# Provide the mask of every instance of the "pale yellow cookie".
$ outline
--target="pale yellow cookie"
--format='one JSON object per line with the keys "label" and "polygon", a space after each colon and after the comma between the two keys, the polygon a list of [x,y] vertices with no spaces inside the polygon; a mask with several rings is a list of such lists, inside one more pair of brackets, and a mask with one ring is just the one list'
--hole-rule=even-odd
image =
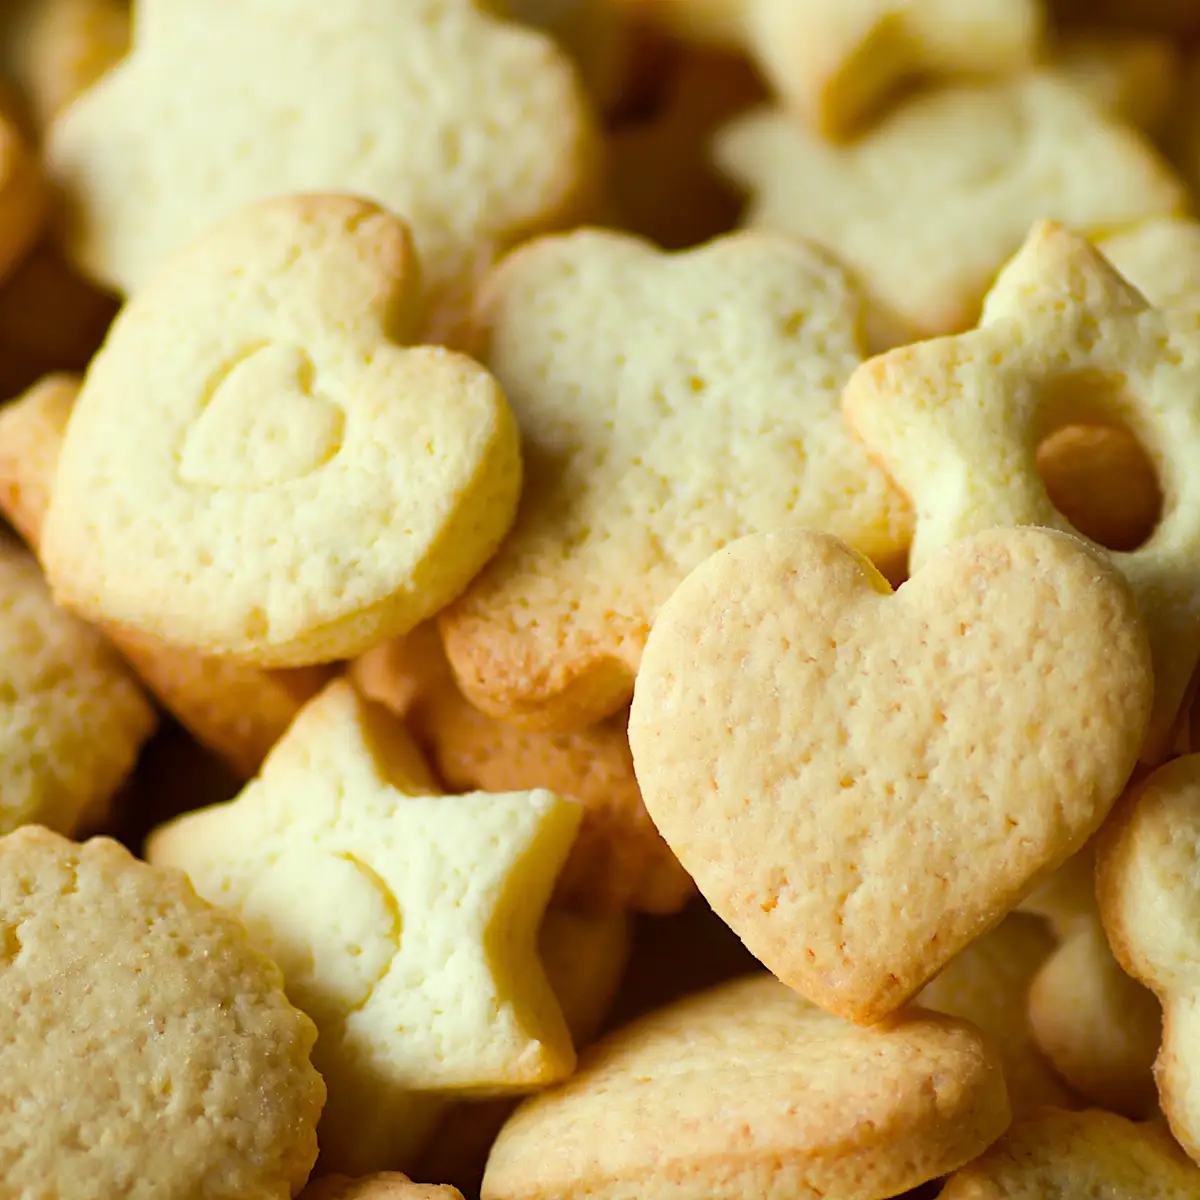
{"label": "pale yellow cookie", "polygon": [[165,1197],[203,1197],[207,1200],[289,1200],[303,1185],[317,1155],[316,1126],[326,1092],[309,1059],[316,1033],[311,1022],[286,1001],[278,968],[251,948],[245,929],[231,916],[199,899],[182,874],[146,866],[108,838],[79,845],[32,826],[0,839],[0,1068],[0,1194],[7,1200],[158,1200]]}
{"label": "pale yellow cookie", "polygon": [[1132,228],[1095,239],[1095,245],[1118,271],[1157,307],[1200,310],[1200,222],[1184,218],[1159,218],[1140,223]]}
{"label": "pale yellow cookie", "polygon": [[628,731],[647,810],[706,898],[772,973],[828,1010],[862,1023],[877,1021],[909,999],[960,950],[991,927],[1081,845],[1103,820],[1134,767],[1150,711],[1153,688],[1148,642],[1130,590],[1115,568],[1073,536],[1039,529],[999,529],[958,542],[932,557],[895,593],[866,559],[830,535],[799,529],[747,537],[716,554],[688,577],[663,608],[645,650]]}
{"label": "pale yellow cookie", "polygon": [[341,1175],[327,1175],[306,1187],[297,1200],[462,1200],[462,1194],[454,1187],[425,1185],[414,1183],[405,1175],[392,1171],[354,1179]]}
{"label": "pale yellow cookie", "polygon": [[358,1172],[408,1166],[448,1098],[528,1089],[569,1075],[574,1062],[571,1038],[536,952],[537,926],[581,818],[578,806],[544,791],[499,795],[440,796],[418,751],[388,712],[361,699],[348,683],[337,680],[308,705],[265,761],[262,772],[234,801],[182,817],[154,832],[146,844],[148,860],[184,868],[203,896],[237,910],[259,945],[282,965],[289,996],[312,1017],[321,1032],[314,1059],[330,1088],[321,1128],[322,1157],[332,1168]]}
{"label": "pale yellow cookie", "polygon": [[1200,1194],[1200,1169],[1187,1158],[1159,1123],[1139,1124],[1105,1111],[1065,1112],[1050,1109],[1034,1118],[1016,1122],[1010,1131],[974,1162],[951,1176],[940,1194],[941,1200],[1091,1200],[1195,1200]]}
{"label": "pale yellow cookie", "polygon": [[1033,525],[1072,528],[1054,506],[1036,469],[1036,448],[1055,429],[1080,424],[1117,424],[1134,435],[1153,464],[1163,497],[1162,514],[1149,540],[1132,552],[1111,554],[1138,597],[1154,651],[1155,709],[1142,757],[1162,761],[1200,654],[1200,474],[1193,467],[1200,450],[1200,314],[1151,308],[1144,297],[1122,279],[1087,241],[1051,223],[1040,223],[996,282],[977,331],[891,351],[862,366],[847,384],[842,401],[849,424],[912,500],[918,512],[910,564],[916,569],[937,549],[979,530],[998,526]]}
{"label": "pale yellow cookie", "polygon": [[1195,846],[1200,835],[1200,756],[1190,755],[1168,763],[1131,790],[1101,834],[1097,847],[1097,896],[1104,925],[1113,950],[1122,965],[1156,993],[1163,1005],[1163,1035],[1155,1070],[1160,1103],[1175,1135],[1193,1159],[1200,1159],[1200,879]]}
{"label": "pale yellow cookie", "polygon": [[581,89],[566,56],[543,34],[498,20],[465,0],[413,0],[381,6],[376,0],[255,0],[211,0],[198,8],[188,0],[161,0],[136,7],[132,53],[61,114],[47,134],[48,167],[72,203],[67,245],[89,274],[125,292],[140,288],[159,263],[220,218],[250,203],[290,192],[349,192],[376,200],[411,223],[430,294],[452,292],[469,278],[477,261],[531,233],[571,223],[590,199],[596,163],[596,137]]}
{"label": "pale yellow cookie", "polygon": [[884,563],[903,559],[910,515],[890,483],[848,436],[838,410],[839,391],[863,353],[860,298],[840,268],[811,247],[772,235],[739,234],[680,255],[663,255],[644,242],[610,232],[583,231],[530,243],[503,262],[482,288],[477,309],[478,351],[503,387],[522,430],[526,485],[515,527],[495,557],[438,620],[449,659],[466,698],[491,715],[530,728],[570,731],[593,724],[628,704],[645,641],[659,607],[692,568],[726,542],[753,531],[798,523],[828,529]]}
{"label": "pale yellow cookie", "polygon": [[517,429],[497,382],[472,360],[439,348],[409,345],[418,335],[420,292],[417,265],[404,223],[371,203],[344,196],[298,196],[269,201],[232,216],[177,256],[123,310],[87,375],[68,424],[39,551],[59,600],[90,618],[203,653],[269,666],[302,666],[348,657],[415,626],[460,592],[506,533],[516,511],[521,471]]}
{"label": "pale yellow cookie", "polygon": [[865,1031],[820,1011],[766,975],[722,986],[653,1014],[605,1039],[584,1055],[573,1079],[525,1102],[501,1132],[490,1157],[482,1188],[482,1200],[696,1200],[815,1196],[888,1197],[943,1174],[977,1154],[1007,1126],[1010,1115],[999,1061],[980,1033],[964,1022],[916,1010]]}
{"label": "pale yellow cookie", "polygon": [[714,153],[721,168],[752,195],[747,224],[817,241],[832,250],[859,278],[872,300],[918,337],[965,330],[977,319],[984,295],[999,270],[1038,219],[1053,218],[1093,235],[1151,217],[1180,212],[1187,201],[1182,185],[1145,141],[1050,74],[1035,73],[991,85],[948,87],[911,96],[852,144],[833,147],[807,131],[782,110],[759,110],[732,123],[719,134]]}

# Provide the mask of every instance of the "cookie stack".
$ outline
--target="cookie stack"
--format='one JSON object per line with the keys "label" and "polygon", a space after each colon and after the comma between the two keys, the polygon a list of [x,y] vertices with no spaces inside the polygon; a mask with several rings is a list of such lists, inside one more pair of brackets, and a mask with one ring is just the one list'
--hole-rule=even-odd
{"label": "cookie stack", "polygon": [[900,1196],[1200,1200],[1200,702],[1200,220],[1200,8],[1188,0],[854,0],[133,0],[11,0],[0,22],[0,461],[0,921],[0,1200],[880,1200]]}

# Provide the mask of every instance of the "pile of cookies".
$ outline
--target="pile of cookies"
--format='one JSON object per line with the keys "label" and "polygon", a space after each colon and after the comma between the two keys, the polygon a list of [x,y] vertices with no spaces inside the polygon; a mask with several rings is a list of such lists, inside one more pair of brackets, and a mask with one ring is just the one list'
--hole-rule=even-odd
{"label": "pile of cookies", "polygon": [[0,560],[0,1200],[882,1200],[886,1197],[1200,1199],[1200,220],[1200,5],[1191,0],[127,0],[7,0],[0,25]]}

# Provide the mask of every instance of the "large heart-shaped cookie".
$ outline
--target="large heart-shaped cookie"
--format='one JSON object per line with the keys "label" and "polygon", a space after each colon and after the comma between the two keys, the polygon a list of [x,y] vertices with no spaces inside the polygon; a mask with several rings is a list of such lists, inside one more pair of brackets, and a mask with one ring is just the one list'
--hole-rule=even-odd
{"label": "large heart-shaped cookie", "polygon": [[827,1009],[861,1023],[874,1022],[906,1001],[962,947],[1000,920],[1040,879],[1074,852],[1100,823],[1134,767],[1153,697],[1148,641],[1127,584],[1109,564],[1071,535],[1026,528],[995,530],[955,544],[935,556],[896,595],[868,561],[831,536],[800,529],[742,538],[694,571],[665,605],[651,634],[638,678],[629,731],[638,778],[649,813],[711,904],[776,976]]}

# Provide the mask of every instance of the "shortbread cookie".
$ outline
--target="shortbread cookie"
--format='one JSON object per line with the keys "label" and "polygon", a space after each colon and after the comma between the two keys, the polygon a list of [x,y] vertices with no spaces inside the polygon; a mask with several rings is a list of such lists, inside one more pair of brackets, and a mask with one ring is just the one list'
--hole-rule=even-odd
{"label": "shortbread cookie", "polygon": [[418,750],[395,720],[338,680],[311,702],[268,757],[259,776],[231,803],[189,814],[157,830],[146,843],[148,860],[184,868],[201,894],[240,913],[256,942],[282,966],[289,996],[312,1017],[321,1033],[314,1058],[330,1090],[320,1134],[323,1158],[331,1168],[359,1172],[407,1166],[441,1111],[435,1095],[519,1091],[569,1075],[575,1061],[570,1036],[536,953],[537,926],[579,823],[579,806],[544,791],[502,795],[439,796]]}
{"label": "shortbread cookie", "polygon": [[123,292],[139,289],[159,263],[219,219],[248,204],[290,192],[344,191],[372,198],[411,222],[429,292],[438,295],[463,283],[480,259],[530,233],[572,222],[591,197],[598,143],[582,92],[566,56],[545,35],[497,20],[464,0],[414,0],[381,6],[374,0],[254,0],[211,0],[198,9],[188,0],[161,0],[136,7],[132,53],[61,114],[48,133],[48,165],[73,205],[67,244],[88,273]]}
{"label": "shortbread cookie", "polygon": [[720,987],[650,1015],[586,1051],[573,1079],[525,1102],[501,1132],[489,1160],[482,1190],[483,1200],[613,1200],[636,1195],[641,1200],[757,1199],[766,1196],[824,1196],[887,1197],[947,1172],[980,1152],[1009,1124],[1009,1111],[999,1061],[977,1030],[963,1022],[916,1010],[869,1030],[858,1029],[815,1008],[766,975]]}
{"label": "shortbread cookie", "polygon": [[829,529],[883,563],[902,559],[909,531],[909,513],[890,483],[848,436],[838,412],[838,393],[862,354],[860,298],[839,268],[813,248],[770,235],[738,234],[682,255],[664,256],[643,242],[610,232],[583,231],[530,243],[502,263],[482,288],[477,313],[478,351],[503,386],[522,430],[526,486],[514,531],[462,597],[438,616],[448,657],[466,697],[489,714],[531,728],[567,731],[592,725],[628,703],[645,640],[659,607],[692,568],[729,540],[757,530],[798,523]]}
{"label": "shortbread cookie", "polygon": [[1115,423],[1133,433],[1153,463],[1163,495],[1162,514],[1151,538],[1134,551],[1111,555],[1134,589],[1150,635],[1155,665],[1155,709],[1143,754],[1147,762],[1162,761],[1200,653],[1200,475],[1193,467],[1200,440],[1200,315],[1154,308],[1119,276],[1088,242],[1051,223],[1040,223],[996,282],[977,331],[888,352],[857,370],[842,396],[847,421],[912,499],[918,513],[910,563],[915,570],[939,548],[979,530],[998,526],[1033,525],[1072,528],[1054,507],[1035,468],[1035,450],[1047,434],[1066,425]]}
{"label": "shortbread cookie", "polygon": [[1142,138],[1050,74],[1036,73],[988,86],[956,86],[914,95],[851,145],[834,147],[807,132],[783,110],[762,110],[737,120],[720,132],[715,149],[718,165],[752,195],[746,221],[753,226],[813,239],[829,248],[859,277],[871,299],[919,337],[968,329],[978,316],[983,297],[1001,266],[1018,248],[1033,222],[1049,216],[1088,234],[1183,210],[1186,198],[1181,184]]}
{"label": "shortbread cookie", "polygon": [[26,74],[31,114],[37,127],[44,130],[58,113],[122,59],[129,49],[131,30],[130,0],[39,0],[28,33]]}
{"label": "shortbread cookie", "polygon": [[1161,1038],[1162,1014],[1154,995],[1123,971],[1112,954],[1101,923],[1094,887],[1094,858],[1091,843],[1021,902],[1021,911],[1046,918],[1059,944],[1032,980],[1027,999],[1028,1015],[1035,1041],[1061,1076],[1089,1103],[1135,1118],[1147,1117],[1157,1105],[1152,1069]]}
{"label": "shortbread cookie", "polygon": [[1034,1119],[1018,1121],[1007,1134],[973,1163],[952,1175],[940,1194],[942,1200],[1048,1200],[1052,1197],[1073,1200],[1090,1197],[1119,1200],[1193,1200],[1200,1195],[1200,1169],[1187,1158],[1159,1123],[1136,1123],[1104,1111],[1067,1112],[1048,1110]]}
{"label": "shortbread cookie", "polygon": [[407,636],[377,646],[352,664],[348,673],[365,696],[386,705],[406,722],[442,780],[451,790],[516,791],[539,787],[579,800],[585,808],[581,828],[556,885],[555,896],[560,904],[591,912],[618,912],[628,908],[657,913],[675,912],[695,893],[691,881],[647,815],[634,775],[626,730],[627,711],[578,733],[558,734],[527,732],[481,713],[460,694],[445,659],[435,626],[429,622]]}
{"label": "shortbread cookie", "polygon": [[1018,1118],[1046,1106],[1075,1108],[1076,1099],[1054,1071],[1035,1043],[1026,1009],[1027,993],[1032,980],[1055,947],[1055,938],[1038,919],[1018,913],[1007,916],[1001,924],[963,949],[915,998],[921,1007],[970,1021],[989,1037],[1000,1053],[1012,1110]]}
{"label": "shortbread cookie", "polygon": [[277,967],[251,948],[241,923],[198,898],[181,873],[148,867],[108,838],[77,845],[33,826],[0,839],[0,1007],[5,1013],[0,1039],[0,1195],[21,1200],[198,1197],[214,1200],[288,1200],[304,1184],[318,1152],[315,1131],[325,1089],[309,1058],[316,1033],[311,1022],[286,1001]]}
{"label": "shortbread cookie", "polygon": [[[153,694],[199,742],[219,756],[243,780],[254,775],[269,749],[277,742],[307,700],[316,694],[330,678],[331,669],[322,667],[271,670],[203,656],[120,629],[108,629],[109,639]],[[38,548],[63,435],[80,386],[77,377],[58,373],[48,377],[0,413],[0,510],[31,547]]]}
{"label": "shortbread cookie", "polygon": [[340,1175],[328,1175],[309,1185],[301,1194],[298,1200],[462,1200],[462,1194],[454,1187],[425,1185],[412,1182],[404,1175],[392,1171],[354,1179]]}
{"label": "shortbread cookie", "polygon": [[1189,755],[1161,767],[1125,798],[1099,838],[1097,848],[1097,894],[1104,926],[1120,964],[1155,992],[1164,1006],[1163,1040],[1155,1068],[1160,1103],[1174,1133],[1193,1159],[1200,1158],[1200,895],[1200,880],[1195,849],[1200,833],[1200,756]]}
{"label": "shortbread cookie", "polygon": [[1115,569],[1075,537],[1044,530],[1003,528],[960,541],[932,558],[895,594],[866,559],[830,535],[795,529],[743,538],[692,573],[664,606],[646,648],[631,713],[629,737],[646,808],[709,902],[774,974],[825,1008],[860,1023],[876,1022],[911,997],[962,948],[995,924],[1033,887],[1082,845],[1106,815],[1135,765],[1153,697],[1149,647],[1130,589]]}
{"label": "shortbread cookie", "polygon": [[1118,271],[1157,307],[1200,310],[1200,222],[1184,218],[1160,218],[1143,222],[1132,228],[1095,239],[1095,245]]}
{"label": "shortbread cookie", "polygon": [[495,380],[471,360],[435,347],[405,345],[418,335],[420,291],[416,261],[404,224],[371,203],[337,195],[272,200],[235,215],[178,255],[122,311],[86,376],[66,431],[40,550],[58,599],[90,618],[203,653],[270,666],[302,666],[352,656],[381,640],[407,631],[458,594],[492,552],[513,520],[521,484],[517,427]]}

